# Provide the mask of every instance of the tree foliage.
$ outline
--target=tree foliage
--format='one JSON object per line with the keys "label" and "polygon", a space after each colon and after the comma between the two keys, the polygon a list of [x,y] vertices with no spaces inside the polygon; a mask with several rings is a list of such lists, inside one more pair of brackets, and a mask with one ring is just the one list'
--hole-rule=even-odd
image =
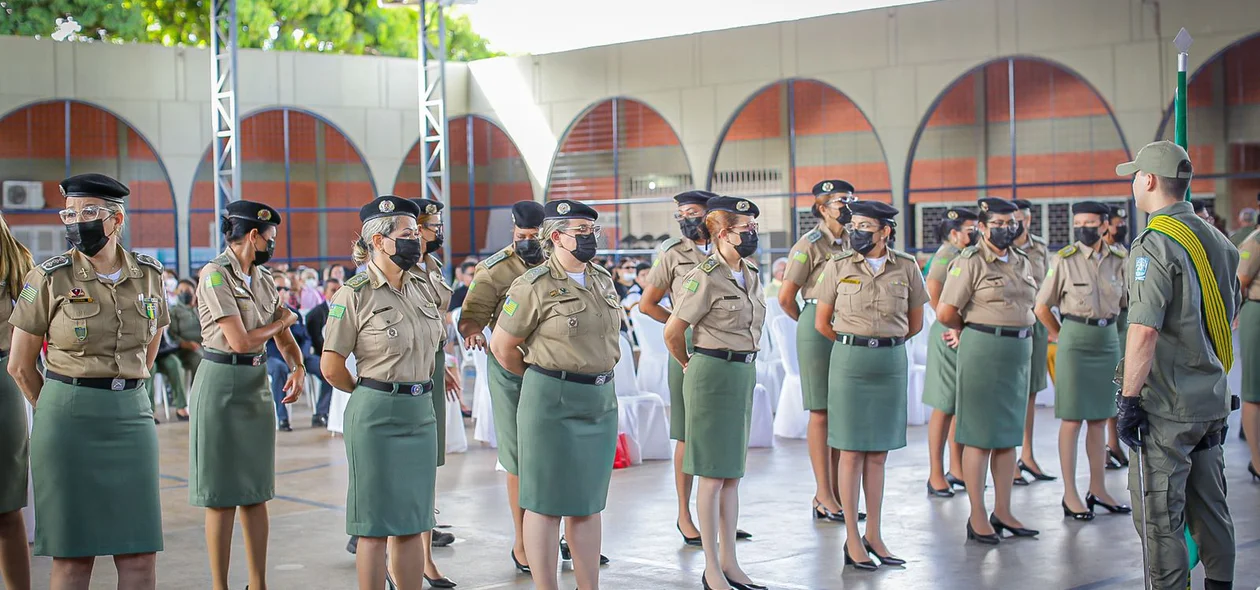
{"label": "tree foliage", "polygon": [[[245,48],[309,51],[411,57],[418,57],[417,36],[419,14],[415,8],[382,8],[373,0],[238,0],[238,46]],[[142,42],[205,47],[209,38],[209,0],[0,0],[0,34],[27,36],[50,36],[58,27],[58,19],[72,18],[83,27],[73,41]],[[466,61],[499,55],[488,48],[486,40],[475,32],[466,16],[448,11],[444,16],[448,35],[448,59]],[[437,42],[436,6],[430,3],[426,20],[430,41]]]}

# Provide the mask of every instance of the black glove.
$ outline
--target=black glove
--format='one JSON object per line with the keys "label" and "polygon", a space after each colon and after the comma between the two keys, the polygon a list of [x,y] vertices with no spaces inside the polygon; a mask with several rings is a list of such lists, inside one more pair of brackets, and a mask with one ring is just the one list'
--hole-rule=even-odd
{"label": "black glove", "polygon": [[1141,448],[1143,444],[1139,437],[1140,432],[1144,437],[1148,432],[1147,412],[1140,406],[1141,401],[1139,396],[1127,397],[1117,393],[1117,427],[1119,440],[1131,448]]}

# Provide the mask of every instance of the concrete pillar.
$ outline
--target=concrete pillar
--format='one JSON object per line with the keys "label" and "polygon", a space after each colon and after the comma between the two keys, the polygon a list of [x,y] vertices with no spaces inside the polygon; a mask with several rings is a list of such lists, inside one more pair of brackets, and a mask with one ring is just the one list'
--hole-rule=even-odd
{"label": "concrete pillar", "polygon": [[327,193],[328,169],[326,156],[325,127],[323,122],[316,118],[315,129],[315,165],[317,200],[316,204],[321,210],[318,216],[318,229],[319,233],[318,250],[318,256],[323,258],[328,256],[327,238],[328,230],[327,212],[323,209],[327,208]]}
{"label": "concrete pillar", "polygon": [[[976,158],[976,184],[982,186],[988,184],[987,161],[990,152],[989,137],[989,123],[987,119],[987,68],[981,66],[974,77],[975,115],[977,123],[980,129],[980,141],[977,147]],[[978,198],[987,197],[987,189],[981,188],[977,194]]]}

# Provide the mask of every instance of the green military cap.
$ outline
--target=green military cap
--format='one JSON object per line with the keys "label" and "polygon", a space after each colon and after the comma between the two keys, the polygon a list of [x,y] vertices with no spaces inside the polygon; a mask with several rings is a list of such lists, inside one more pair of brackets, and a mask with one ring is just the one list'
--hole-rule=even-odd
{"label": "green military cap", "polygon": [[1172,142],[1164,140],[1151,143],[1142,148],[1138,153],[1134,161],[1120,164],[1116,168],[1117,176],[1128,176],[1140,171],[1162,177],[1188,179],[1192,177],[1193,169],[1189,156],[1184,149]]}

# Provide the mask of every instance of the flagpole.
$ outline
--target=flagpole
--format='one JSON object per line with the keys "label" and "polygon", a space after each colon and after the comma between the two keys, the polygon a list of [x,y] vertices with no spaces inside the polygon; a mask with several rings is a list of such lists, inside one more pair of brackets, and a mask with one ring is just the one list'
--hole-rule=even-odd
{"label": "flagpole", "polygon": [[[1187,122],[1187,85],[1188,51],[1194,40],[1183,27],[1173,41],[1178,51],[1177,64],[1178,68],[1177,77],[1177,88],[1174,103],[1175,129],[1175,143],[1188,151]],[[1188,186],[1185,196],[1186,201],[1191,201],[1191,193]]]}

